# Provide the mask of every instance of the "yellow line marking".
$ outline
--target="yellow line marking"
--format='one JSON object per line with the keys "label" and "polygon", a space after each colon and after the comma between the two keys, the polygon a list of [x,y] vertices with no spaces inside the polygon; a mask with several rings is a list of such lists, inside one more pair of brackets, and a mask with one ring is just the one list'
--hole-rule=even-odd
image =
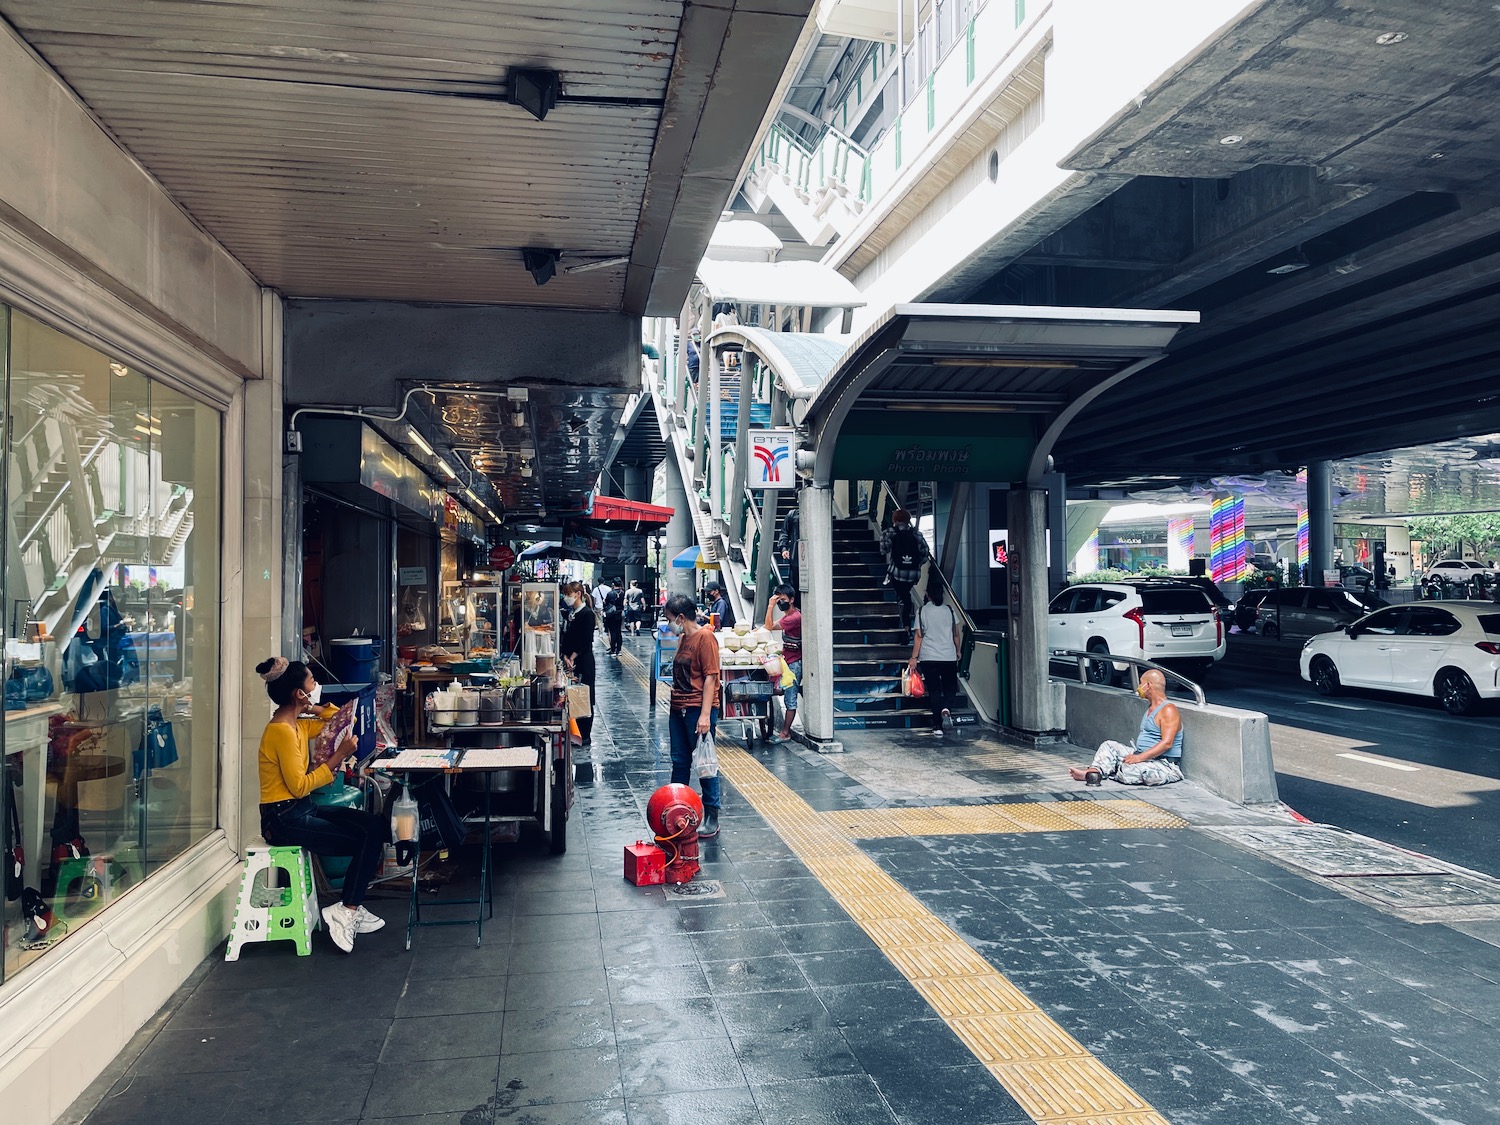
{"label": "yellow line marking", "polygon": [[[719,749],[721,772],[779,834],[847,912],[1018,1103],[1039,1125],[1167,1125],[1166,1119],[1025,996],[1015,986],[852,843],[848,835],[865,835],[865,825],[893,835],[895,825],[928,824],[932,832],[996,831],[965,826],[968,808],[818,813],[744,750],[725,742]],[[1013,805],[998,808],[1019,827],[999,831],[1074,830],[1097,827],[1141,827],[1147,818],[1140,809],[1114,814],[1054,812],[1068,802],[1047,806],[1047,816],[1032,813],[1033,805],[1017,816]],[[1078,802],[1096,808],[1135,802]],[[975,825],[1000,823],[993,815],[988,819],[967,818]]]}
{"label": "yellow line marking", "polygon": [[820,815],[836,832],[858,839],[937,835],[1020,832],[1035,832],[1186,827],[1186,821],[1172,813],[1144,801],[1125,799],[1102,801],[1050,802],[1018,802],[982,805],[917,808],[840,809]]}

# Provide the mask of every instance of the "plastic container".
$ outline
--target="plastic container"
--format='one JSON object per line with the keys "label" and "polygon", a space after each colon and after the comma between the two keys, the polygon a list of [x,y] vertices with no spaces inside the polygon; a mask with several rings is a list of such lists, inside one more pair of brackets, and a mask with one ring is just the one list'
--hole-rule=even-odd
{"label": "plastic container", "polygon": [[340,682],[348,684],[373,682],[375,678],[379,652],[376,638],[365,637],[331,639],[328,666]]}

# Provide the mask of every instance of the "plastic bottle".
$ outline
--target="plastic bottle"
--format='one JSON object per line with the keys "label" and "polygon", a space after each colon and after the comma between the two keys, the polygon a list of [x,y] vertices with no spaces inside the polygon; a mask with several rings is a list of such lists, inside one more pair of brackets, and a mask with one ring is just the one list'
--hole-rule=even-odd
{"label": "plastic bottle", "polygon": [[411,797],[408,787],[403,784],[402,793],[392,805],[391,837],[396,846],[397,860],[398,865],[405,866],[413,861],[419,827],[419,812],[417,802]]}

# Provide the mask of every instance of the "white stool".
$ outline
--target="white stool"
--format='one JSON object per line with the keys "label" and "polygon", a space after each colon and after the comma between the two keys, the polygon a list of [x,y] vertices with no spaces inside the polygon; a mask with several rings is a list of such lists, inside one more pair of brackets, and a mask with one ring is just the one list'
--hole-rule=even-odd
{"label": "white stool", "polygon": [[[248,943],[290,939],[295,942],[299,956],[311,956],[311,933],[320,926],[321,918],[308,855],[302,848],[268,846],[248,849],[225,960],[237,961],[242,946]],[[281,886],[280,871],[287,872],[287,886]]]}

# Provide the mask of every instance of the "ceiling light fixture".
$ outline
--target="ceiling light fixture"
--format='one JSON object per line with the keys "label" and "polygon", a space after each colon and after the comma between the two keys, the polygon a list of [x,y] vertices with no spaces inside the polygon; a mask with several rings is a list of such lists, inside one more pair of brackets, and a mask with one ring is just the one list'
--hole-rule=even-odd
{"label": "ceiling light fixture", "polygon": [[409,433],[412,440],[427,456],[434,456],[435,452],[433,448],[422,436],[415,427],[409,427]]}
{"label": "ceiling light fixture", "polygon": [[1045,369],[1075,369],[1080,366],[1077,362],[1045,359],[1021,359],[974,356],[939,357],[932,361],[932,365],[938,367],[972,367],[1018,369],[1040,368]]}
{"label": "ceiling light fixture", "polygon": [[526,418],[524,412],[518,408],[510,414],[510,422],[513,427],[519,428],[526,426]]}
{"label": "ceiling light fixture", "polygon": [[561,256],[561,250],[544,248],[523,248],[521,252],[524,266],[539,287],[544,285],[556,275],[558,261]]}
{"label": "ceiling light fixture", "polygon": [[629,255],[612,257],[565,267],[562,271],[566,274],[579,274],[612,267],[629,264],[630,260]]}
{"label": "ceiling light fixture", "polygon": [[124,377],[128,375],[129,369],[125,365],[118,362],[109,362],[109,368],[116,377]]}
{"label": "ceiling light fixture", "polygon": [[884,410],[907,412],[958,413],[1013,413],[1018,408],[1009,404],[989,402],[895,402],[885,404]]}
{"label": "ceiling light fixture", "polygon": [[438,458],[437,463],[438,469],[451,479],[457,479],[457,474],[445,460]]}
{"label": "ceiling light fixture", "polygon": [[532,475],[532,468],[530,462],[526,461],[523,461],[520,468],[520,476],[523,478],[530,478]]}
{"label": "ceiling light fixture", "polygon": [[543,120],[557,103],[561,85],[559,72],[543,68],[513,68],[508,71],[506,83],[508,102],[523,108],[539,121]]}

